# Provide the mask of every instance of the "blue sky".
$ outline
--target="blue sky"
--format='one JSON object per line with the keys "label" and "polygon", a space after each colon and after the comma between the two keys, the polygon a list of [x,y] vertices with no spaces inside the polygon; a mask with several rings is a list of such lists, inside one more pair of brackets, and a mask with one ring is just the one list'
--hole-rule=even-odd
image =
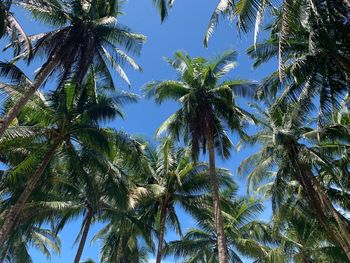
{"label": "blue sky", "polygon": [[[239,52],[238,67],[230,73],[229,78],[237,78],[258,81],[277,67],[273,64],[268,64],[257,70],[251,69],[252,62],[245,54],[245,50],[253,43],[251,35],[238,34],[235,25],[223,20],[209,43],[209,48],[203,48],[203,39],[209,19],[217,1],[209,0],[177,0],[167,19],[162,25],[156,11],[152,6],[152,0],[129,0],[125,5],[124,9],[125,15],[121,17],[119,22],[128,26],[132,29],[147,36],[147,42],[144,47],[141,56],[136,59],[143,68],[143,73],[127,70],[129,78],[132,83],[131,92],[140,93],[140,88],[146,83],[153,80],[174,79],[177,74],[163,61],[163,57],[170,57],[178,50],[185,50],[192,56],[200,56],[209,57],[220,53],[229,48],[233,48]],[[149,100],[141,99],[139,103],[126,106],[125,111],[127,117],[125,121],[117,120],[112,124],[115,128],[124,130],[132,134],[142,135],[146,138],[152,140],[156,130],[167,117],[177,109],[177,104],[169,103],[159,106]],[[54,263],[63,262],[72,262],[77,248],[73,243],[79,231],[81,219],[69,224],[60,234],[62,242],[62,249],[60,257],[54,255],[50,261]],[[232,158],[224,162],[218,159],[218,166],[230,168],[236,181],[240,186],[240,193],[245,195],[246,187],[244,178],[239,178],[236,172],[238,164],[256,149],[246,149],[238,153],[233,152]],[[28,33],[36,33],[47,29],[42,26],[38,26],[20,11],[15,10]],[[98,242],[91,246],[88,242],[82,257],[84,259],[90,257],[98,261]],[[194,225],[194,222],[180,211],[182,223],[184,230]],[[32,250],[33,261],[37,263],[48,262],[45,258],[34,250]],[[102,225],[96,225],[91,228],[89,239],[100,229]],[[30,75],[39,65],[40,61],[25,69]],[[121,88],[127,89],[125,84],[118,80],[117,85]],[[168,241],[176,237],[170,232],[167,236]],[[260,218],[269,218],[269,209]],[[234,142],[237,143],[237,138],[233,137]],[[167,262],[175,262],[172,258]]]}

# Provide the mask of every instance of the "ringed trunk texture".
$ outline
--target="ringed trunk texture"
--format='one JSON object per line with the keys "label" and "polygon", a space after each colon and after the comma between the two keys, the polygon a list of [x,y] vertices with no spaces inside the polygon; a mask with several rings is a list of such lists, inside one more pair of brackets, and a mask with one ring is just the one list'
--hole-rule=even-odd
{"label": "ringed trunk texture", "polygon": [[124,236],[117,238],[117,242],[118,246],[116,256],[115,254],[113,255],[115,258],[115,262],[122,262],[122,258],[124,254],[123,253],[125,238]]}
{"label": "ringed trunk texture", "polygon": [[19,114],[22,109],[33,96],[35,93],[41,86],[54,69],[56,65],[56,59],[53,58],[53,59],[49,64],[45,65],[43,69],[37,76],[33,84],[30,84],[23,94],[21,98],[17,101],[15,103],[9,111],[4,115],[0,121],[0,138],[1,138],[6,130],[12,122]]}
{"label": "ringed trunk texture", "polygon": [[158,246],[157,250],[156,263],[161,263],[163,252],[163,248],[164,232],[166,220],[167,212],[167,200],[165,199],[162,205],[161,212],[160,225],[158,237]]}
{"label": "ringed trunk texture", "polygon": [[76,255],[74,261],[74,263],[79,263],[82,255],[83,251],[87,238],[88,234],[91,224],[93,216],[93,212],[92,209],[88,209],[88,212],[86,216],[86,219],[83,232],[81,238]]}
{"label": "ringed trunk texture", "polygon": [[[301,163],[297,159],[295,163],[299,175],[298,180],[306,191],[310,204],[314,211],[320,223],[325,227],[326,231],[330,234],[333,239],[342,249],[350,261],[350,236],[347,224],[339,213],[334,207],[317,180],[314,176],[309,166]],[[327,218],[331,217],[336,223],[336,226],[329,223]],[[297,154],[296,149],[293,153]]]}
{"label": "ringed trunk texture", "polygon": [[207,139],[208,140],[209,160],[210,179],[212,190],[212,195],[214,211],[215,223],[217,237],[218,253],[219,263],[228,263],[227,251],[227,247],[226,240],[224,232],[224,228],[221,211],[220,200],[219,193],[218,182],[215,171],[216,167],[215,166],[215,158],[214,139],[212,134],[210,134]]}
{"label": "ringed trunk texture", "polygon": [[4,223],[0,230],[0,247],[4,245],[5,241],[8,237],[13,228],[15,223],[24,207],[31,194],[36,187],[43,173],[48,165],[52,159],[55,153],[61,142],[62,141],[56,141],[51,147],[45,155],[44,158],[40,164],[36,169],[31,177],[28,182],[24,190],[17,201],[15,205],[11,207],[9,211],[5,217]]}

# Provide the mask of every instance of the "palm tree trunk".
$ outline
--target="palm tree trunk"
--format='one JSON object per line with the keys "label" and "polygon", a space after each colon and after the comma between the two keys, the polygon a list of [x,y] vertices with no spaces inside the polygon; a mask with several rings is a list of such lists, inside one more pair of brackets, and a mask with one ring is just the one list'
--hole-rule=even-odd
{"label": "palm tree trunk", "polygon": [[[334,207],[322,189],[318,187],[314,188],[316,179],[317,178],[305,178],[304,181],[308,184],[307,191],[310,199],[312,199],[314,209],[320,222],[333,239],[342,249],[350,261],[350,244],[349,233],[347,229],[346,224],[339,216],[339,214]],[[331,223],[327,221],[327,216],[332,218],[338,224],[335,226]],[[314,177],[309,168],[307,167],[304,171],[311,176]],[[317,204],[315,207],[315,202]]]}
{"label": "palm tree trunk", "polygon": [[46,65],[45,64],[43,69],[37,76],[34,83],[28,87],[26,91],[24,92],[22,96],[2,118],[0,121],[0,138],[1,138],[6,130],[12,122],[18,115],[22,109],[33,96],[35,93],[41,86],[45,81],[47,77],[51,74],[56,65],[56,60],[54,55],[50,62]]}
{"label": "palm tree trunk", "polygon": [[[298,180],[305,189],[311,205],[320,223],[324,226],[326,230],[337,244],[341,247],[344,252],[350,261],[350,237],[347,224],[339,214],[340,213],[336,210],[326,194],[324,192],[316,178],[314,176],[309,166],[301,163],[293,158],[298,155],[296,155],[290,156],[291,160],[294,160],[299,175]],[[336,228],[329,222],[327,220],[327,216],[332,218],[337,224]],[[297,154],[297,150],[294,148],[294,154]]]}
{"label": "palm tree trunk", "polygon": [[167,199],[166,197],[161,207],[160,224],[158,238],[158,246],[157,250],[156,263],[161,263],[162,256],[163,252],[163,247],[164,233],[166,220],[167,212]]}
{"label": "palm tree trunk", "polygon": [[315,177],[312,177],[312,182],[315,187],[317,192],[318,192],[321,199],[327,208],[331,212],[332,216],[337,223],[349,246],[350,246],[350,234],[348,230],[348,225],[340,214],[334,207],[330,200],[321,187],[318,181]]}
{"label": "palm tree trunk", "polygon": [[124,252],[125,246],[124,248],[125,242],[125,236],[123,235],[119,236],[117,238],[116,244],[118,244],[117,247],[118,245],[116,252],[117,250],[117,253],[113,252],[113,260],[115,260],[115,262],[124,262],[122,261],[125,254]]}
{"label": "palm tree trunk", "polygon": [[74,263],[79,263],[81,258],[82,254],[87,238],[93,216],[93,212],[92,209],[88,208],[88,212],[85,219],[85,223],[84,228],[81,239],[79,245],[74,261]]}
{"label": "palm tree trunk", "polygon": [[15,205],[11,207],[9,211],[5,217],[4,223],[0,230],[0,247],[2,246],[13,228],[15,223],[24,207],[28,199],[33,191],[36,187],[42,175],[49,163],[52,159],[55,153],[61,142],[61,140],[57,140],[57,141],[53,143],[51,147],[45,155],[43,160],[40,164],[36,169],[28,182],[24,190],[17,201]]}
{"label": "palm tree trunk", "polygon": [[215,158],[214,139],[212,134],[209,134],[208,138],[209,160],[210,179],[212,190],[212,195],[214,211],[217,239],[218,251],[219,263],[228,263],[226,239],[225,240],[224,228],[221,211],[219,193],[218,183],[215,171],[216,170],[215,163]]}

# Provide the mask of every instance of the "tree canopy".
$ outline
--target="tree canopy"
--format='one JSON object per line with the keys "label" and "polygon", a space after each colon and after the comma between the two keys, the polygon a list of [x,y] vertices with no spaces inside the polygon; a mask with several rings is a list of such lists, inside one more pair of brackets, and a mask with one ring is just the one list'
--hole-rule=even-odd
{"label": "tree canopy", "polygon": [[[142,50],[147,38],[121,23],[125,0],[2,0],[0,4],[0,36],[3,47],[0,58],[0,263],[37,262],[36,255],[41,254],[49,260],[65,252],[61,247],[69,242],[63,232],[68,231],[75,239],[70,257],[73,262],[129,263],[142,262],[227,263],[242,262],[273,263],[350,262],[350,111],[349,107],[350,55],[350,3],[346,0],[284,0],[280,2],[265,0],[218,0],[213,10],[208,10],[208,27],[195,29],[203,30],[204,46],[209,47],[221,20],[233,21],[236,26],[230,29],[252,42],[243,47],[253,69],[269,69],[261,81],[250,71],[244,81],[237,70],[238,54],[233,48],[209,57],[195,56],[178,49],[171,58],[164,58],[165,64],[177,75],[169,79],[162,70],[155,72],[157,79],[150,79],[133,93],[130,89],[134,80],[128,77],[130,70],[144,71],[132,56],[143,57]],[[129,134],[122,124],[129,122],[123,110],[145,100],[157,104],[159,116],[166,113],[168,117],[153,134]],[[163,28],[177,11],[178,2],[171,0],[153,0],[149,2],[158,14]],[[42,31],[31,34],[23,22],[23,17]],[[97,252],[86,257],[90,242],[99,247]],[[174,104],[169,111],[161,112],[169,102]],[[165,46],[166,42],[153,44],[151,37],[149,45]],[[158,116],[150,116],[141,123],[147,123]],[[237,166],[237,170],[225,168],[233,163]],[[142,23],[141,17],[136,17],[137,23]]]}

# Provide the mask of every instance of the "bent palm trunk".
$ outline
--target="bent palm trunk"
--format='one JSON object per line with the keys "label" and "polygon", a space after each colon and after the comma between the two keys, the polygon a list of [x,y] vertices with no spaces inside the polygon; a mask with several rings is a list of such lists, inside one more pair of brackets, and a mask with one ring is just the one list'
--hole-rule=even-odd
{"label": "bent palm trunk", "polygon": [[26,91],[24,92],[22,96],[2,118],[0,121],[0,138],[1,138],[6,130],[12,122],[18,115],[22,109],[28,102],[45,81],[47,77],[51,74],[56,65],[56,60],[53,55],[52,60],[46,65],[44,67],[42,71],[38,74],[34,83],[28,87]]}
{"label": "bent palm trunk", "polygon": [[160,225],[158,237],[158,246],[157,250],[156,263],[161,263],[162,256],[163,252],[163,248],[164,232],[166,220],[167,212],[167,200],[164,200],[164,202],[162,205],[160,219]]}
{"label": "bent palm trunk", "polygon": [[219,263],[228,263],[226,239],[225,240],[224,228],[221,211],[219,193],[218,183],[217,178],[215,172],[215,157],[214,140],[212,135],[208,135],[209,160],[210,179],[212,190],[212,195],[214,211],[217,239],[218,251]]}
{"label": "bent palm trunk", "polygon": [[87,212],[84,228],[81,239],[79,245],[74,261],[74,263],[79,263],[81,258],[82,254],[87,238],[93,216],[93,212],[92,209],[88,209],[88,214]]}
{"label": "bent palm trunk", "polygon": [[9,211],[5,217],[4,223],[0,230],[0,247],[3,246],[5,241],[8,237],[10,233],[13,228],[15,223],[24,207],[28,199],[33,191],[36,187],[43,173],[48,165],[52,159],[55,153],[61,142],[62,141],[56,141],[45,155],[43,160],[40,164],[36,169],[27,184],[24,190],[17,201],[15,205],[11,207]]}

